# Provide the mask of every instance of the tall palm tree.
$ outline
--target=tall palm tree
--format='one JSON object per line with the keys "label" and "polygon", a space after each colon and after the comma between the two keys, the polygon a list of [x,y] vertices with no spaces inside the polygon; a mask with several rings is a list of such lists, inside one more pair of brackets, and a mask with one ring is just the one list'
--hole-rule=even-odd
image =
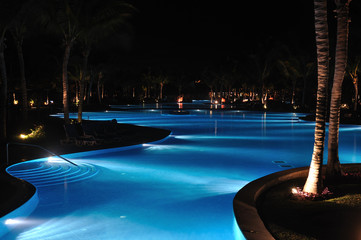
{"label": "tall palm tree", "polygon": [[1,78],[0,105],[0,141],[5,141],[7,136],[7,100],[8,96],[7,75],[5,57],[4,55],[5,47],[6,34],[14,20],[14,17],[17,13],[21,7],[22,1],[15,1],[5,0],[0,2],[0,74]]}
{"label": "tall palm tree", "polygon": [[7,79],[6,66],[4,54],[5,42],[5,33],[7,32],[8,26],[4,25],[0,25],[0,63],[1,85],[1,94],[0,117],[1,125],[0,136],[1,140],[5,140],[7,136],[7,97],[8,93],[7,84]]}
{"label": "tall palm tree", "polygon": [[352,82],[354,86],[355,93],[354,94],[354,104],[353,109],[355,113],[357,112],[358,100],[358,77],[360,70],[360,57],[357,57],[355,61],[349,65],[348,64],[347,71],[348,74],[351,78]]}
{"label": "tall palm tree", "polygon": [[294,105],[295,103],[296,87],[297,81],[301,76],[299,62],[296,58],[292,57],[288,58],[290,59],[284,60],[279,60],[278,62],[281,67],[282,73],[286,79],[290,80],[291,82],[292,93],[291,94],[291,104]]}
{"label": "tall palm tree", "polygon": [[256,69],[257,78],[256,80],[259,85],[259,90],[260,99],[262,104],[266,104],[266,102],[264,98],[266,80],[270,74],[271,70],[271,59],[269,55],[263,56],[262,54],[258,53],[259,54],[255,54],[251,55],[251,57],[254,61]]}
{"label": "tall palm tree", "polygon": [[327,11],[327,0],[314,0],[315,29],[317,54],[318,70],[318,85],[317,92],[316,115],[315,133],[314,138],[315,138],[311,164],[306,182],[303,189],[304,192],[313,193],[317,193],[321,192],[323,184],[322,181],[322,171],[323,157],[325,134],[325,126],[327,103],[327,93],[329,74],[329,41],[328,34]]}
{"label": "tall palm tree", "polygon": [[349,20],[349,16],[348,16],[350,0],[345,1],[341,0],[335,0],[336,5],[337,21],[337,42],[336,46],[335,67],[333,83],[331,96],[330,111],[329,124],[328,147],[328,159],[326,171],[326,176],[331,177],[340,176],[342,172],[338,154],[339,130],[342,85],[344,78],[346,69],[347,61],[348,38]]}
{"label": "tall palm tree", "polygon": [[[88,59],[91,52],[92,47],[103,39],[108,37],[121,28],[124,29],[130,29],[127,19],[131,16],[135,9],[132,5],[122,0],[89,0],[82,3],[81,14],[79,21],[80,30],[78,39],[82,48],[83,62],[82,68],[83,76],[79,83],[80,95],[79,93],[78,116],[78,122],[82,122],[82,114],[84,95],[85,94],[84,87],[85,76],[87,76]],[[82,2],[81,0],[77,0]]]}
{"label": "tall palm tree", "polygon": [[10,29],[10,31],[14,40],[17,51],[19,64],[20,78],[21,101],[23,116],[24,119],[27,119],[28,104],[27,95],[27,86],[25,72],[25,66],[23,52],[23,43],[26,32],[29,24],[29,20],[33,15],[34,6],[35,2],[27,0],[21,7],[14,20]]}
{"label": "tall palm tree", "polygon": [[64,53],[62,67],[63,106],[64,110],[64,120],[66,123],[70,123],[69,114],[69,110],[70,106],[68,96],[68,66],[71,50],[75,42],[79,36],[81,28],[79,24],[79,20],[82,16],[80,11],[84,6],[85,2],[80,0],[79,1],[61,0],[43,0],[42,5],[41,3],[43,12],[40,16],[42,21],[49,29],[57,32],[61,34],[63,38],[64,49]]}

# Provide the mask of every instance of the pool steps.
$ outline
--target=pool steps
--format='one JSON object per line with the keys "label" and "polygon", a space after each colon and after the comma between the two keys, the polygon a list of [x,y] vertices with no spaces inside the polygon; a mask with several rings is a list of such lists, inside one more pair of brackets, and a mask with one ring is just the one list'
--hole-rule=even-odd
{"label": "pool steps", "polygon": [[17,166],[19,165],[14,165],[8,168],[7,171],[11,175],[24,180],[32,184],[37,188],[63,184],[71,182],[76,182],[84,180],[92,177],[96,175],[99,170],[94,166],[90,164],[81,163],[76,166],[61,162],[30,161],[26,163],[21,163],[28,165],[26,169],[18,169]]}

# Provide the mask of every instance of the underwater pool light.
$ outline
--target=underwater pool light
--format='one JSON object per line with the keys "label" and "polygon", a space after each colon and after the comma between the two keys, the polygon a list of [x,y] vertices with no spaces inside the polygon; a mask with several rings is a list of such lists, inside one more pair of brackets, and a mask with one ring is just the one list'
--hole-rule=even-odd
{"label": "underwater pool light", "polygon": [[21,223],[22,221],[18,219],[8,219],[5,221],[5,225],[13,225]]}

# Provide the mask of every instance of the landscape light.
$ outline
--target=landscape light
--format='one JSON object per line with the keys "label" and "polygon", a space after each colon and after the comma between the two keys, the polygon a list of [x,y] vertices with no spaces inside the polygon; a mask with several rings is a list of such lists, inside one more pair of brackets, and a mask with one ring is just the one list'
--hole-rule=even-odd
{"label": "landscape light", "polygon": [[24,139],[28,138],[28,135],[24,134],[20,134],[20,136],[18,136],[22,139]]}

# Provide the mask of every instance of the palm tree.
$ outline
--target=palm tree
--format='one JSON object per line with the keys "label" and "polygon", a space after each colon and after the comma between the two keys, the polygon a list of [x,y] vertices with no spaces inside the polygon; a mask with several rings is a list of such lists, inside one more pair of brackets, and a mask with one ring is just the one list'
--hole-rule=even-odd
{"label": "palm tree", "polygon": [[321,192],[323,184],[322,183],[322,169],[325,133],[325,126],[327,103],[327,93],[329,74],[329,41],[328,34],[327,11],[327,0],[314,0],[315,29],[317,54],[318,70],[318,85],[317,92],[316,115],[315,133],[314,138],[315,138],[311,164],[306,182],[303,189],[304,192],[313,193],[317,193]]}
{"label": "palm tree", "polygon": [[292,57],[287,60],[279,60],[278,62],[281,67],[282,73],[285,77],[287,79],[291,81],[292,89],[291,100],[291,104],[294,105],[295,103],[296,87],[297,81],[301,76],[300,70],[299,63],[297,59],[293,57]]}
{"label": "palm tree", "polygon": [[31,10],[36,9],[32,7],[34,3],[33,1],[28,1],[22,5],[20,10],[15,17],[15,18],[10,29],[10,31],[15,42],[16,47],[18,56],[20,76],[21,101],[23,116],[24,119],[27,119],[28,104],[27,95],[27,86],[25,72],[25,66],[23,52],[23,42],[27,29],[29,20],[32,16],[33,12]]}
{"label": "palm tree", "polygon": [[269,75],[270,75],[271,69],[271,59],[268,55],[264,56],[258,52],[259,53],[251,55],[251,60],[252,58],[255,64],[257,77],[256,81],[259,85],[259,91],[260,89],[259,96],[262,104],[266,104],[264,97],[265,91],[265,82]]}
{"label": "palm tree", "polygon": [[274,63],[280,58],[280,54],[284,52],[284,46],[276,44],[269,39],[266,39],[266,41],[259,45],[255,54],[250,55],[250,57],[253,61],[254,72],[249,76],[257,75],[254,80],[258,84],[259,96],[262,104],[266,106],[268,87],[267,79],[268,79],[274,67]]}
{"label": "palm tree", "polygon": [[79,36],[81,29],[79,24],[79,20],[82,16],[80,11],[84,6],[85,2],[80,0],[79,1],[59,0],[43,0],[42,6],[43,14],[40,15],[42,21],[50,30],[54,30],[62,35],[63,39],[64,49],[64,53],[62,67],[63,106],[64,110],[64,120],[66,123],[70,123],[69,114],[68,84],[68,66],[71,50],[75,42]]}
{"label": "palm tree", "polygon": [[358,100],[358,76],[360,69],[360,59],[358,56],[355,61],[352,64],[348,65],[347,70],[348,73],[351,78],[352,82],[354,86],[355,91],[354,96],[354,105],[353,109],[355,113],[357,112]]}
{"label": "palm tree", "polygon": [[168,83],[169,81],[169,77],[167,75],[160,73],[161,74],[157,74],[153,76],[153,83],[157,84],[158,86],[159,84],[159,100],[163,100],[163,91],[164,85]]}
{"label": "palm tree", "polygon": [[301,105],[304,106],[306,106],[306,92],[308,88],[309,77],[315,73],[315,63],[313,62],[306,62],[305,59],[302,59],[301,62],[301,73],[303,82],[302,97]]}
{"label": "palm tree", "polygon": [[1,130],[0,132],[1,136],[1,140],[5,140],[7,136],[7,121],[6,123],[7,115],[7,94],[8,96],[7,87],[7,77],[5,59],[4,55],[5,41],[5,34],[7,30],[7,26],[0,26],[0,56],[0,64],[1,84],[1,103],[0,107],[1,115],[0,113],[1,119]]}
{"label": "palm tree", "polygon": [[0,1],[0,74],[1,78],[0,107],[0,141],[4,141],[7,136],[7,99],[8,95],[7,78],[6,65],[4,53],[5,47],[6,34],[14,20],[14,16],[16,15],[20,8],[22,3],[21,1],[9,1],[11,0],[5,1]]}
{"label": "palm tree", "polygon": [[[216,85],[215,76],[214,78],[214,73],[207,67],[205,67],[201,73],[201,78],[204,83],[209,87],[210,91],[210,100],[212,104],[214,101],[214,92]],[[180,95],[180,91],[178,94]]]}
{"label": "palm tree", "polygon": [[339,130],[342,85],[344,79],[347,62],[348,31],[349,27],[349,5],[351,0],[344,1],[340,0],[335,0],[336,5],[337,21],[337,42],[336,47],[335,66],[334,77],[331,96],[330,111],[329,124],[328,147],[328,159],[326,173],[326,177],[331,177],[340,176],[342,172],[338,154]]}
{"label": "palm tree", "polygon": [[83,58],[82,72],[83,73],[79,83],[79,92],[78,117],[78,122],[82,122],[82,114],[84,95],[85,94],[84,87],[84,78],[87,74],[88,60],[92,47],[103,39],[108,37],[122,27],[124,29],[130,29],[127,20],[135,10],[135,8],[130,4],[122,0],[102,0],[78,1],[83,2],[81,10],[81,17],[78,19],[80,28],[79,29],[79,37],[78,39],[81,45]]}

